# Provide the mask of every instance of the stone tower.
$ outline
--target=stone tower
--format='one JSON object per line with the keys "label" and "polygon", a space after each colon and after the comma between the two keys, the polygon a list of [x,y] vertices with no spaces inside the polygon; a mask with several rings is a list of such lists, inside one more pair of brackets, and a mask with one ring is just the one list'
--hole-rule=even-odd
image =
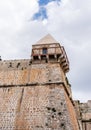
{"label": "stone tower", "polygon": [[74,107],[74,103],[72,99],[71,92],[71,87],[66,76],[66,74],[69,70],[69,63],[64,47],[59,44],[52,36],[48,34],[47,36],[46,36],[42,39],[32,46],[32,50],[31,59],[21,60],[16,60],[0,61],[0,130],[79,130],[79,128]]}

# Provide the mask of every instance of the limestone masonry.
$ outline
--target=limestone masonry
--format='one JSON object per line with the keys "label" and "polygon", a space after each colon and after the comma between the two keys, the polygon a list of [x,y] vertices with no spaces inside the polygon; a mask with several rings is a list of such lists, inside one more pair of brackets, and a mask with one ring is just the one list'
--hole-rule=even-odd
{"label": "limestone masonry", "polygon": [[48,35],[43,38],[36,43],[37,44],[32,45],[32,50],[31,59],[19,60],[7,60],[5,61],[1,60],[0,63],[0,130],[91,130],[91,100],[86,103],[80,103],[80,101],[73,101],[72,96],[71,90],[71,86],[66,76],[66,74],[69,70],[69,63],[64,47],[59,44],[52,36],[48,34]]}

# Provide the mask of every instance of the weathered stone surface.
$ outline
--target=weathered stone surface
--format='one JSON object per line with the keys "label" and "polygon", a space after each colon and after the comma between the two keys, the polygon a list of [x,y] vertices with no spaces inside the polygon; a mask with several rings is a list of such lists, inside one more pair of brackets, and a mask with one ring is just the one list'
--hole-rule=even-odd
{"label": "weathered stone surface", "polygon": [[[64,82],[65,87],[66,85],[65,76],[61,68],[59,63],[33,64],[32,65],[27,67],[29,61],[27,61],[26,64],[26,69],[21,70],[21,68],[15,69],[10,70],[10,68],[4,67],[8,69],[0,71],[0,87],[1,85],[0,92],[0,121],[0,129],[3,130],[45,130],[51,130],[53,129],[58,130],[62,129],[73,130],[78,130],[78,126],[76,117],[73,104],[72,103],[69,97],[65,91],[64,87],[62,83]],[[23,67],[23,62],[22,60],[21,66]]]}
{"label": "weathered stone surface", "polygon": [[[80,116],[77,119],[78,111],[80,111],[79,104],[78,106],[75,102],[75,107],[72,99],[71,88],[71,87],[66,76],[66,73],[69,69],[69,63],[64,49],[59,43],[55,43],[56,41],[48,35],[47,38],[47,43],[49,44],[44,43],[46,38],[42,39],[42,42],[44,42],[40,44],[41,40],[37,43],[39,44],[33,46],[32,55],[32,59],[22,60],[16,60],[0,61],[0,130],[81,130],[81,128],[78,123]],[[75,108],[77,111],[77,116],[75,110]],[[44,49],[47,51],[43,52],[43,50]],[[90,129],[89,125],[91,124],[87,124]],[[55,41],[54,43],[49,43],[52,42]],[[90,107],[90,102],[89,105]],[[83,117],[84,119],[84,114]]]}
{"label": "weathered stone surface", "polygon": [[78,100],[73,102],[75,103],[75,107],[76,111],[79,124],[81,130],[90,130],[91,128],[91,100],[90,100],[86,103],[80,103],[80,101]]}
{"label": "weathered stone surface", "polygon": [[62,85],[55,85],[51,84],[53,85],[46,85],[22,87],[17,87],[19,86],[8,88],[1,88],[0,91],[0,105],[2,101],[2,105],[0,107],[0,129],[3,130],[27,130],[42,130],[53,129],[58,130],[62,129],[73,130],[77,130],[78,128],[77,121],[75,117],[75,112],[72,104],[68,97],[68,95],[66,94],[64,89]]}

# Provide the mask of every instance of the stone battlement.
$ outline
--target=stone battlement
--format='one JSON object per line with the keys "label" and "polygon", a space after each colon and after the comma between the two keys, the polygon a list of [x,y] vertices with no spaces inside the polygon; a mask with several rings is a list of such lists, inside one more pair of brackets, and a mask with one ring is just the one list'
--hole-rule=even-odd
{"label": "stone battlement", "polygon": [[22,70],[27,68],[30,67],[31,63],[31,60],[29,59],[22,59],[20,60],[4,60],[0,61],[0,71],[14,70]]}

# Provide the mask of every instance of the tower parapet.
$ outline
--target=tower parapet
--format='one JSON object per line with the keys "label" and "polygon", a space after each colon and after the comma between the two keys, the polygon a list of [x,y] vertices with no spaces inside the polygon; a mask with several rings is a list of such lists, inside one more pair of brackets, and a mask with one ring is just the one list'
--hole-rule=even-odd
{"label": "tower parapet", "polygon": [[49,62],[60,62],[60,64],[62,68],[65,73],[69,71],[69,63],[64,47],[59,44],[49,33],[48,35],[43,38],[40,40],[34,45],[32,45],[32,55],[31,53],[33,63]]}

